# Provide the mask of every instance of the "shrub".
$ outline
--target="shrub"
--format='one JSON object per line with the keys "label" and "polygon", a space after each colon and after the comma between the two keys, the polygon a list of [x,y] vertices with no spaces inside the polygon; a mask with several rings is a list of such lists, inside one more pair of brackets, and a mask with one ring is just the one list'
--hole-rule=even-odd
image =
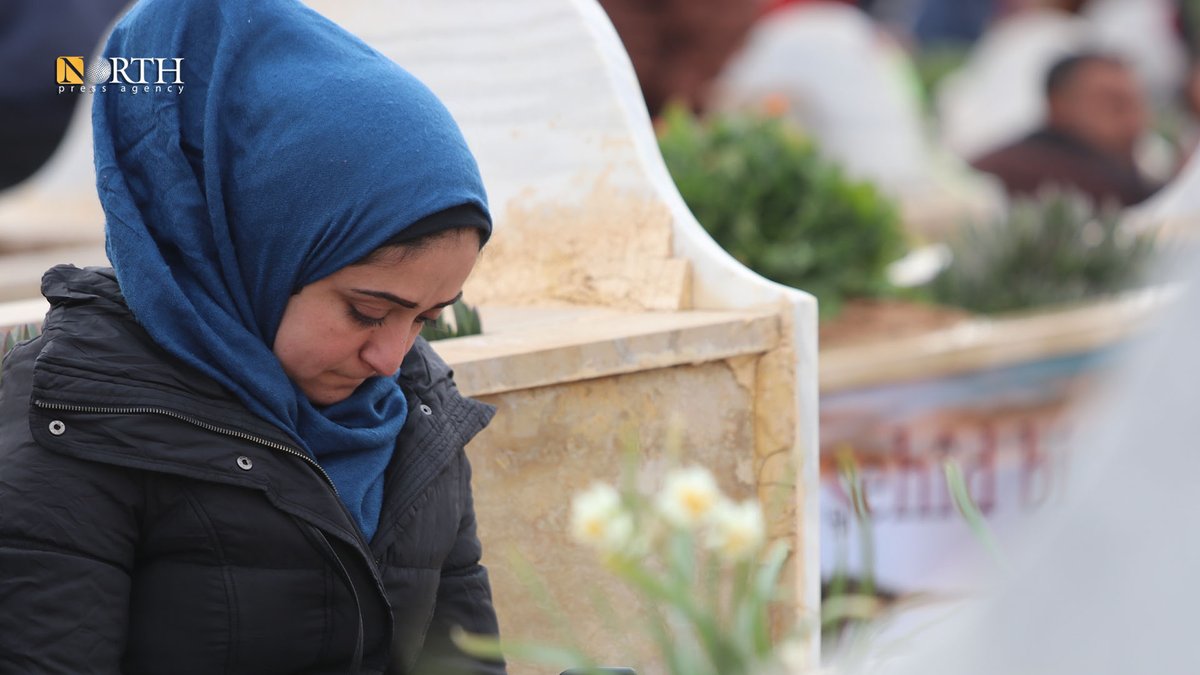
{"label": "shrub", "polygon": [[814,294],[819,300],[823,316],[833,315],[846,298],[885,295],[892,290],[886,279],[886,266],[904,254],[904,240],[896,207],[871,184],[848,179],[840,167],[823,158],[812,144],[780,119],[744,115],[715,117],[703,123],[682,108],[676,107],[666,111],[660,127],[659,144],[666,163],[686,203],[702,225],[734,257],[764,277]]}
{"label": "shrub", "polygon": [[1015,200],[1005,216],[991,223],[968,225],[950,243],[952,262],[929,286],[934,300],[983,313],[995,313],[1080,301],[1133,288],[1141,281],[1155,252],[1154,233],[1130,233],[1121,227],[1118,210],[1096,208],[1089,199],[1079,194],[1050,190],[1031,198]]}

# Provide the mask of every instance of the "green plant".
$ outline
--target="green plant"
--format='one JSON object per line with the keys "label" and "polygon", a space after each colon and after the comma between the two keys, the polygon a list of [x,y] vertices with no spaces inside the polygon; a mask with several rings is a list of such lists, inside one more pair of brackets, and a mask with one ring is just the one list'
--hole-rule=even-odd
{"label": "green plant", "polygon": [[936,301],[983,313],[995,313],[1084,300],[1129,289],[1140,283],[1156,250],[1153,232],[1131,232],[1123,227],[1116,209],[1097,208],[1083,195],[1058,191],[1045,191],[1035,198],[1015,200],[1005,217],[989,223],[968,225],[949,243],[953,257],[949,266],[931,282],[930,291]]}
{"label": "green plant", "polygon": [[477,309],[460,300],[453,304],[451,308],[454,319],[452,323],[447,320],[444,313],[438,317],[435,321],[427,323],[422,329],[421,334],[426,340],[431,341],[482,334],[482,323]]}
{"label": "green plant", "polygon": [[861,655],[869,652],[875,624],[884,620],[890,604],[895,599],[877,589],[875,578],[876,559],[875,550],[875,530],[862,473],[852,447],[844,446],[835,451],[838,481],[849,500],[850,511],[858,541],[860,563],[856,572],[852,572],[844,536],[835,535],[833,545],[836,561],[832,576],[822,589],[821,609],[822,653],[842,659],[848,655]]}
{"label": "green plant", "polygon": [[954,461],[948,460],[943,463],[943,470],[950,496],[958,511],[976,538],[987,551],[998,566],[1007,571],[1011,569],[1009,563],[997,541],[982,512],[972,497],[961,467]]}
{"label": "green plant", "polygon": [[659,144],[669,170],[690,209],[718,243],[737,259],[766,278],[813,293],[819,299],[822,316],[834,315],[846,298],[888,295],[892,290],[886,278],[886,266],[903,255],[905,244],[896,207],[871,184],[848,179],[841,168],[822,157],[816,148],[783,120],[744,115],[716,117],[702,123],[680,106],[666,110],[660,127]]}

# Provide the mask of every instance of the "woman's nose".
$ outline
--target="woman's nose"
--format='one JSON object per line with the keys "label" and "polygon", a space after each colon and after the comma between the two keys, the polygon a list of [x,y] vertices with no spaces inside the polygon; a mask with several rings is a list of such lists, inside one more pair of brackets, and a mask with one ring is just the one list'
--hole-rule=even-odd
{"label": "woman's nose", "polygon": [[361,353],[361,358],[378,376],[392,376],[399,370],[404,358],[419,335],[422,325],[418,322],[413,322],[407,331],[403,330],[379,331],[373,336]]}

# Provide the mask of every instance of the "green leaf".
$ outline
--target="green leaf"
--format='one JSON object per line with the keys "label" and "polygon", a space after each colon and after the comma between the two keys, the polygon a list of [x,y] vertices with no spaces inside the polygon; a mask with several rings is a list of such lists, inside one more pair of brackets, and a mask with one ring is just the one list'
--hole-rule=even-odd
{"label": "green leaf", "polygon": [[822,602],[822,624],[829,625],[849,620],[858,621],[868,621],[878,618],[883,608],[883,602],[873,594],[849,593],[827,598]]}
{"label": "green leaf", "polygon": [[998,566],[1007,571],[1011,571],[1011,566],[987,524],[984,516],[970,495],[969,489],[961,469],[955,461],[948,460],[943,465],[948,490],[955,505],[977,539],[984,546]]}
{"label": "green leaf", "polygon": [[749,597],[750,613],[754,620],[751,630],[755,640],[755,654],[762,656],[768,653],[770,648],[770,632],[768,610],[770,604],[778,599],[774,594],[785,564],[789,559],[790,547],[786,541],[778,541],[768,550],[763,563],[754,578],[753,590]]}
{"label": "green leaf", "polygon": [[857,526],[862,567],[860,572],[861,580],[861,592],[869,595],[875,593],[875,547],[873,521],[858,466],[852,450],[846,446],[838,449],[835,454],[839,469],[839,475],[844,489],[850,498]]}
{"label": "green leaf", "polygon": [[669,568],[673,578],[672,583],[682,588],[689,588],[693,586],[696,574],[696,541],[691,532],[681,528],[672,531],[668,537],[668,554]]}
{"label": "green leaf", "polygon": [[649,600],[662,602],[662,606],[677,611],[688,624],[719,674],[741,671],[736,648],[728,637],[719,628],[714,617],[702,611],[695,601],[692,588],[664,581],[636,562],[625,560],[617,565],[618,574],[629,582]]}

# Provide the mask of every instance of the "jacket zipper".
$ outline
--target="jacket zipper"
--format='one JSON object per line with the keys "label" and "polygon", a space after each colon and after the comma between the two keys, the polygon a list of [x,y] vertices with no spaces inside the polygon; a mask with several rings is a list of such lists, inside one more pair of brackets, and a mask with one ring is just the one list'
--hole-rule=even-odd
{"label": "jacket zipper", "polygon": [[340,500],[340,494],[327,472],[309,455],[290,446],[246,433],[238,430],[224,428],[168,409],[151,407],[116,407],[82,406],[35,400],[34,404],[39,408],[78,413],[103,414],[156,414],[179,420],[208,431],[247,441],[298,457],[306,462],[320,474]]}

